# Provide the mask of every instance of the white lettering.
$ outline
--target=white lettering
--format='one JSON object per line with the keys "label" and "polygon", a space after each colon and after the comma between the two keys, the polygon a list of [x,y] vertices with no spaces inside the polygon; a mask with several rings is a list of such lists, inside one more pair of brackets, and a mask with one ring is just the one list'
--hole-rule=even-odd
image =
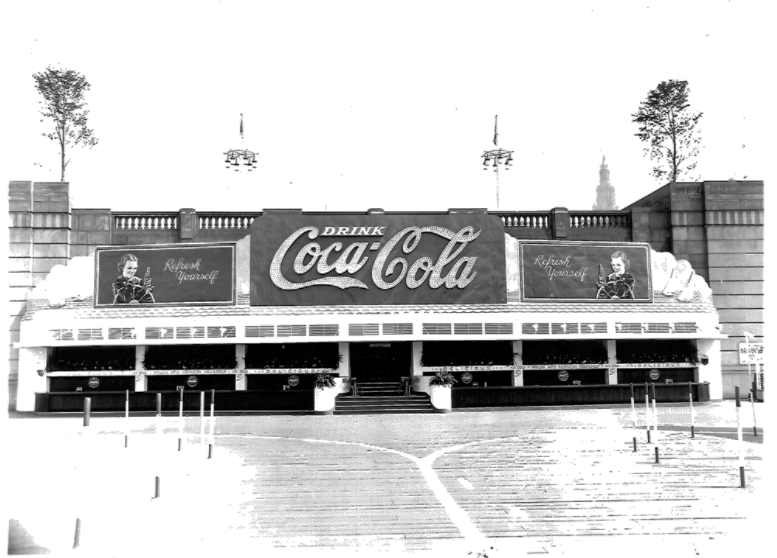
{"label": "white lettering", "polygon": [[357,279],[342,277],[329,277],[317,279],[301,283],[293,283],[287,280],[283,275],[281,271],[281,266],[286,255],[292,244],[301,236],[307,232],[308,236],[311,240],[318,237],[319,231],[317,227],[303,227],[290,235],[282,244],[273,258],[270,268],[270,276],[273,283],[278,287],[284,290],[295,290],[315,285],[327,285],[334,286],[341,289],[346,289],[352,287],[368,289],[367,285]]}
{"label": "white lettering", "polygon": [[[371,274],[374,285],[383,290],[392,289],[404,280],[409,289],[418,288],[428,280],[430,287],[434,289],[441,287],[462,289],[471,284],[478,272],[473,271],[478,257],[463,257],[456,261],[468,244],[478,238],[481,231],[475,232],[473,227],[465,227],[456,233],[443,227],[432,226],[423,228],[412,226],[401,230],[388,241],[378,253],[372,267]],[[317,273],[324,275],[333,271],[338,274],[359,272],[367,263],[370,258],[364,256],[370,243],[354,242],[343,249],[343,243],[336,242],[324,248],[314,241],[303,246],[295,257],[292,268],[296,274],[301,275],[316,267]],[[298,239],[306,234],[312,240],[319,236],[319,228],[310,226],[297,230],[284,241],[274,256],[270,266],[270,278],[276,286],[285,290],[294,290],[316,285],[329,285],[344,289],[353,287],[368,289],[367,285],[359,280],[347,277],[325,277],[299,283],[290,281],[284,277],[281,268],[287,253]],[[449,240],[436,262],[426,256],[418,258],[411,266],[405,257],[399,256],[389,260],[393,250],[401,243],[401,249],[404,254],[411,254],[419,245],[423,234],[428,232]],[[331,236],[371,236],[385,233],[385,227],[325,227],[325,231]],[[341,253],[334,263],[330,263],[329,258],[333,252]],[[449,264],[453,264],[447,275],[444,270]]]}

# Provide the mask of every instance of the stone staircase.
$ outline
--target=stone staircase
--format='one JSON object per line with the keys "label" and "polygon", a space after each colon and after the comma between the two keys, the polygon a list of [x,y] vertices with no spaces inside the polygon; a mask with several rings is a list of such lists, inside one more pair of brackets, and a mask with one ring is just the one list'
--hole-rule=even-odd
{"label": "stone staircase", "polygon": [[338,415],[349,414],[376,414],[399,413],[430,413],[434,411],[428,395],[424,394],[404,395],[402,391],[402,384],[398,382],[379,382],[363,383],[357,383],[358,396],[348,395],[340,395],[336,399],[334,414]]}

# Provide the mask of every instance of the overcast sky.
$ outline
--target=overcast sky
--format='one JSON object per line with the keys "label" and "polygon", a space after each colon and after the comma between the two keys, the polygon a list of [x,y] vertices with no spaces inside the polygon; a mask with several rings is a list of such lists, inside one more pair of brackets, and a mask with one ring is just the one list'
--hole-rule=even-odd
{"label": "overcast sky", "polygon": [[[704,112],[698,174],[705,180],[764,179],[769,153],[763,115],[773,71],[767,57],[767,2],[588,1],[552,2],[239,2],[235,1],[86,3],[60,1],[4,3],[4,125],[3,174],[7,180],[59,181],[57,145],[41,136],[51,125],[41,121],[32,75],[50,64],[80,71],[89,79],[90,125],[101,142],[94,149],[73,148],[67,174],[74,206],[132,210],[251,210],[296,206],[308,210],[444,210],[451,207],[496,207],[496,173],[482,171],[481,152],[492,147],[494,115],[499,115],[499,147],[516,151],[513,169],[500,174],[501,209],[536,210],[560,206],[589,210],[595,201],[599,164],[606,154],[618,203],[622,208],[657,188],[630,117],[648,92],[664,79],[689,80],[692,107]],[[225,169],[223,152],[240,147],[260,153],[256,171],[239,173]],[[240,112],[245,118],[245,140],[239,137]]]}

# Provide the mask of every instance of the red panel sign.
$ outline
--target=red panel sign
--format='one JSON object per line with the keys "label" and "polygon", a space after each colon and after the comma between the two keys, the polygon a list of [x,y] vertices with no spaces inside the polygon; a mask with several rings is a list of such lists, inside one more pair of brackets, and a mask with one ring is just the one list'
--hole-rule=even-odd
{"label": "red panel sign", "polygon": [[232,243],[214,244],[188,244],[100,247],[95,251],[95,306],[195,305],[235,304],[235,259],[236,245]]}
{"label": "red panel sign", "polygon": [[521,301],[575,301],[615,303],[651,302],[653,297],[651,279],[650,245],[642,243],[617,243],[532,241],[520,241],[519,246],[520,255]]}
{"label": "red panel sign", "polygon": [[251,227],[251,305],[374,305],[399,304],[481,304],[506,303],[506,274],[504,228],[498,217],[485,214],[464,213],[451,215],[415,214],[389,215],[304,215],[300,213],[270,213],[255,219]]}

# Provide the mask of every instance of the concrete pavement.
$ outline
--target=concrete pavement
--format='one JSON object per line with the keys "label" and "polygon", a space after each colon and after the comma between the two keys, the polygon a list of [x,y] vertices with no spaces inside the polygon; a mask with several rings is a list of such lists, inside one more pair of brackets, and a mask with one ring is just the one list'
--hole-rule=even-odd
{"label": "concrete pavement", "polygon": [[[660,463],[655,463],[653,445],[647,445],[644,428],[638,429],[638,452],[633,452],[630,408],[523,409],[495,412],[466,412],[436,415],[216,417],[214,458],[207,460],[207,446],[198,445],[199,418],[186,417],[184,451],[177,452],[177,421],[164,418],[165,433],[155,434],[155,418],[132,417],[129,449],[123,447],[124,419],[95,416],[85,436],[78,417],[10,421],[13,452],[11,499],[12,542],[18,547],[64,550],[71,548],[75,516],[82,517],[82,550],[129,556],[133,552],[226,549],[283,553],[303,549],[310,554],[405,551],[465,556],[485,552],[490,556],[534,553],[563,555],[587,547],[637,550],[662,547],[678,555],[695,555],[703,547],[708,555],[722,549],[722,543],[757,519],[753,512],[763,500],[763,444],[745,444],[744,455],[748,487],[739,489],[739,444],[729,439],[659,429]],[[731,427],[733,401],[696,406],[696,424],[712,427]],[[683,427],[688,409],[675,406],[658,406],[660,426]],[[154,476],[162,476],[162,497],[152,501]],[[644,407],[637,424],[644,426]],[[34,542],[24,542],[23,529]]]}

